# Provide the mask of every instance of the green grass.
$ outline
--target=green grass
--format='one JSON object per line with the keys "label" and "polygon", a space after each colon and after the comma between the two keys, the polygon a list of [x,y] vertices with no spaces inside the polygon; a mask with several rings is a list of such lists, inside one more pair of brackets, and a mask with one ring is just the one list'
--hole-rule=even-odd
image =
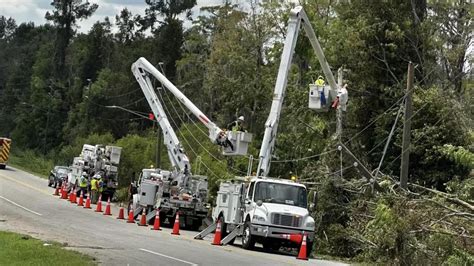
{"label": "green grass", "polygon": [[15,150],[10,156],[8,164],[14,167],[28,172],[39,176],[43,178],[47,178],[50,172],[54,166],[54,161],[46,159],[42,156],[40,156],[31,151],[21,151]]}
{"label": "green grass", "polygon": [[3,265],[79,265],[97,265],[93,258],[75,251],[65,250],[59,243],[49,243],[45,246],[43,241],[24,235],[8,232],[0,231],[0,264]]}

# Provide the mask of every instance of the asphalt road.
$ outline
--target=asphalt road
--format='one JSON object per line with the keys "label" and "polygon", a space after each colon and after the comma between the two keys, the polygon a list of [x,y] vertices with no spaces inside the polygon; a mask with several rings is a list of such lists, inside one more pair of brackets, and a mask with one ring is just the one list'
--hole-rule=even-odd
{"label": "asphalt road", "polygon": [[295,259],[295,255],[265,252],[260,247],[253,251],[248,251],[240,248],[240,240],[236,240],[236,246],[211,246],[212,235],[207,236],[204,240],[194,240],[193,237],[197,232],[180,230],[181,236],[170,235],[171,229],[165,228],[161,231],[151,231],[149,227],[140,227],[134,224],[128,224],[122,220],[117,220],[118,208],[114,206],[112,210],[112,216],[106,216],[101,213],[94,212],[94,204],[91,210],[76,206],[53,195],[54,189],[47,187],[47,181],[25,172],[8,166],[6,170],[0,170],[0,230],[5,230],[28,234],[45,241],[55,241],[66,244],[68,248],[88,254],[96,258],[101,264],[110,265],[270,265],[345,265],[341,263],[314,259],[304,261]]}

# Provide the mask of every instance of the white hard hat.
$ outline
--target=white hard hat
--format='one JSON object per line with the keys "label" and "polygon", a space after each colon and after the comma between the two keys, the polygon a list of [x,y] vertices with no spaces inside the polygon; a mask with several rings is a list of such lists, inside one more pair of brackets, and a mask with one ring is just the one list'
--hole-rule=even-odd
{"label": "white hard hat", "polygon": [[238,120],[243,121],[244,121],[244,116],[240,116],[239,115]]}
{"label": "white hard hat", "polygon": [[88,173],[84,172],[83,171],[82,176],[87,176],[87,174]]}

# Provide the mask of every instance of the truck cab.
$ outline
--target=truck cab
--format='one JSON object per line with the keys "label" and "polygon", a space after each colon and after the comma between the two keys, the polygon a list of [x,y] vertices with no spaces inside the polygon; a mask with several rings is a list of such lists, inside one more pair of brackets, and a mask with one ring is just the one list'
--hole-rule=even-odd
{"label": "truck cab", "polygon": [[222,183],[218,192],[217,205],[213,211],[213,217],[216,221],[221,220],[224,235],[238,227],[240,231],[238,235],[242,235],[242,246],[247,249],[252,249],[256,242],[260,243],[265,247],[273,249],[278,249],[282,246],[295,246],[284,236],[290,234],[306,234],[308,239],[308,247],[311,247],[314,239],[315,223],[308,210],[307,191],[305,186],[289,180],[276,179],[270,178],[259,178],[253,177],[248,180],[243,182],[230,181]]}

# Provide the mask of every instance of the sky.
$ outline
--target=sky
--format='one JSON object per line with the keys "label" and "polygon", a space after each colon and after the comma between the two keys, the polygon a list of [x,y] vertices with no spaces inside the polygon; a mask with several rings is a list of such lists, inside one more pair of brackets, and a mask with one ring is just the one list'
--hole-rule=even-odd
{"label": "sky", "polygon": [[[38,25],[47,23],[44,16],[47,11],[52,9],[51,0],[0,0],[0,15],[14,18],[18,25],[23,22],[27,22],[31,21]],[[110,18],[111,22],[115,22],[115,15],[119,13],[125,7],[130,10],[133,14],[144,14],[146,7],[145,0],[89,0],[89,2],[98,4],[99,6],[95,13],[89,18],[83,21],[79,21],[79,32],[88,32],[92,25],[98,20],[102,21],[107,16]],[[199,15],[199,8],[206,6],[212,6],[222,4],[225,0],[197,0],[197,5],[192,10],[194,16]],[[243,0],[231,1],[237,3],[245,2]],[[190,21],[185,22],[185,26],[190,26]]]}

